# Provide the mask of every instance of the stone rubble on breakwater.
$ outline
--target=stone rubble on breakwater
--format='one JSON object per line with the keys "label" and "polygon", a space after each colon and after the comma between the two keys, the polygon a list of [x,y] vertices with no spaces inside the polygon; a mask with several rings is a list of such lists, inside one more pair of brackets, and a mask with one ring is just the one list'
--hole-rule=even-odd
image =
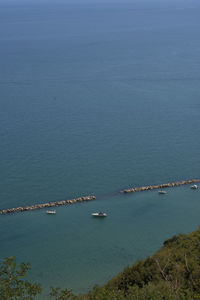
{"label": "stone rubble on breakwater", "polygon": [[19,207],[7,209],[0,210],[0,214],[7,214],[11,213],[28,211],[40,209],[45,208],[54,207],[64,205],[73,204],[79,202],[89,201],[97,199],[96,198],[96,197],[92,195],[93,196],[86,196],[70,200],[66,200],[51,202],[41,204],[37,204],[29,206]]}
{"label": "stone rubble on breakwater", "polygon": [[128,193],[144,191],[157,189],[170,187],[174,187],[188,184],[199,183],[200,181],[200,179],[190,179],[192,180],[187,180],[175,182],[168,183],[156,185],[153,185],[141,187],[136,187],[128,189],[123,190],[123,193]]}
{"label": "stone rubble on breakwater", "polygon": [[[91,196],[86,196],[70,200],[66,200],[51,202],[41,204],[37,204],[29,206],[25,206],[7,209],[0,210],[0,215],[12,213],[28,211],[46,208],[59,206],[64,205],[72,204],[80,202],[95,200],[97,198],[93,195]],[[159,189],[170,187],[174,187],[183,185],[196,183],[200,183],[200,179],[189,179],[191,180],[186,180],[182,181],[167,183],[163,184],[146,186],[140,187],[136,187],[128,189],[123,190],[123,193],[128,193],[144,191],[150,190]]]}

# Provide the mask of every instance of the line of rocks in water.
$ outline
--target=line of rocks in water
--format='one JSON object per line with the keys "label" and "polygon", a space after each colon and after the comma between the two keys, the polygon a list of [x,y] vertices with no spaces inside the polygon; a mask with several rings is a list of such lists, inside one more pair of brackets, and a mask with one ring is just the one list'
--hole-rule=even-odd
{"label": "line of rocks in water", "polygon": [[[93,195],[91,196],[86,196],[70,200],[66,200],[51,202],[41,204],[37,204],[29,206],[18,207],[14,208],[0,210],[0,215],[12,213],[28,211],[46,208],[59,206],[77,203],[77,202],[81,202],[94,200],[97,198]],[[167,183],[163,184],[146,186],[142,187],[136,187],[128,189],[123,190],[123,193],[128,193],[144,191],[150,190],[159,189],[170,187],[174,187],[188,184],[199,183],[200,179],[189,179],[191,180],[186,180],[182,181]]]}
{"label": "line of rocks in water", "polygon": [[174,187],[188,184],[199,183],[200,181],[200,179],[190,179],[192,180],[187,180],[175,182],[168,183],[157,185],[153,185],[141,187],[136,187],[128,189],[123,190],[123,193],[128,193],[144,191],[157,189],[170,187]]}
{"label": "line of rocks in water", "polygon": [[51,202],[41,204],[37,204],[30,206],[19,207],[7,209],[0,210],[0,214],[7,214],[11,213],[28,211],[40,209],[45,208],[60,206],[64,205],[73,204],[79,202],[89,201],[97,199],[96,198],[96,197],[92,195],[93,196],[87,196],[74,199],[70,200],[66,200]]}

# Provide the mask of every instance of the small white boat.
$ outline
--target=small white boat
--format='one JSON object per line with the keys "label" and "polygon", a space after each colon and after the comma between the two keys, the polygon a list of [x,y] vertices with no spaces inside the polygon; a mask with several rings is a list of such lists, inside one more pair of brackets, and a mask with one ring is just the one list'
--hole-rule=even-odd
{"label": "small white boat", "polygon": [[95,212],[97,213],[92,213],[92,216],[95,217],[105,217],[108,215],[106,213],[102,212]]}
{"label": "small white boat", "polygon": [[163,190],[158,191],[159,194],[166,194],[167,192]]}
{"label": "small white boat", "polygon": [[56,210],[48,210],[47,209],[46,214],[50,214],[55,215],[56,214]]}
{"label": "small white boat", "polygon": [[199,187],[195,184],[190,187],[192,189],[197,189]]}

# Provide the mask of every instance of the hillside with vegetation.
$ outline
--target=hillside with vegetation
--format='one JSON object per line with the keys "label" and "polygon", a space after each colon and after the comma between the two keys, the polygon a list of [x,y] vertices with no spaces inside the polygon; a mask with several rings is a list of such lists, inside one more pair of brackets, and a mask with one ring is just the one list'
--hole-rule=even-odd
{"label": "hillside with vegetation", "polygon": [[149,300],[156,299],[154,300],[188,299],[200,299],[200,231],[198,230],[189,234],[181,234],[165,241],[162,248],[152,256],[133,264],[133,266],[125,268],[124,271],[119,274],[102,287],[96,287],[87,295],[85,299],[126,299]]}
{"label": "hillside with vegetation", "polygon": [[[180,300],[185,299],[187,300],[200,299],[200,230],[187,234],[181,234],[173,237],[165,241],[162,248],[153,255],[143,260],[137,262],[126,268],[102,287],[96,286],[87,294],[83,295],[73,295],[69,289],[63,290],[57,288],[51,288],[49,295],[49,299],[98,300],[117,299],[121,300],[125,299],[146,300]],[[27,269],[25,263],[17,268],[14,258],[7,258],[0,264],[0,299],[34,299],[35,295],[41,292],[40,286],[36,284],[31,284],[23,280]]]}

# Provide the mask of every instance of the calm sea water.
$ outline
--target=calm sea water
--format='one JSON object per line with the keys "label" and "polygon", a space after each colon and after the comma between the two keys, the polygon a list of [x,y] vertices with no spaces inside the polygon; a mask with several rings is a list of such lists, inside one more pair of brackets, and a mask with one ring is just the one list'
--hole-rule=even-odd
{"label": "calm sea water", "polygon": [[[85,292],[96,283],[101,284],[105,282],[127,265],[150,254],[161,246],[164,240],[174,234],[195,230],[199,224],[200,202],[199,191],[191,191],[188,186],[172,189],[163,198],[155,192],[147,192],[124,196],[118,192],[127,187],[159,183],[190,178],[199,178],[200,112],[200,2],[195,0],[187,1],[106,1],[44,1],[0,0],[0,201],[0,209],[94,194],[98,197],[95,202],[57,208],[57,216],[46,216],[44,210],[0,217],[0,258],[14,254],[19,261],[30,261],[32,266],[31,279],[42,283],[46,293],[50,285],[72,288],[74,292]],[[106,210],[108,218],[101,220],[92,219],[90,215],[97,210]]]}

